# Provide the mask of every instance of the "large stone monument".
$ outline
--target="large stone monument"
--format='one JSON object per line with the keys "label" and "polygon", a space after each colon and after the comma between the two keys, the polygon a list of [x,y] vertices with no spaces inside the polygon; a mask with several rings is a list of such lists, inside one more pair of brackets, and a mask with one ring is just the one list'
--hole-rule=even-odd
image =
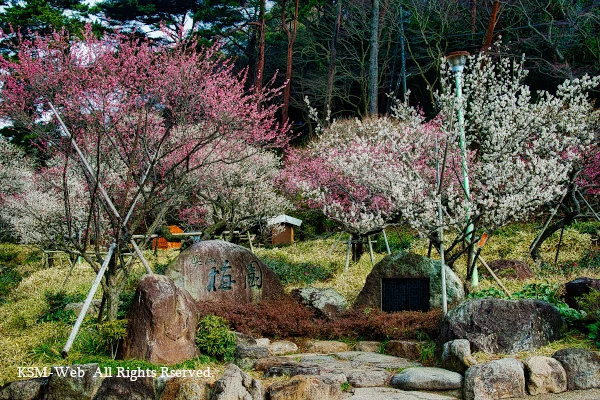
{"label": "large stone monument", "polygon": [[283,295],[283,289],[278,276],[250,251],[244,247],[223,241],[215,240],[210,240],[197,243],[182,252],[178,258],[167,268],[165,275],[172,279],[177,287],[186,289],[196,301],[235,301],[241,303],[257,302],[261,300],[275,299]]}
{"label": "large stone monument", "polygon": [[[416,254],[400,252],[387,256],[374,266],[357,298],[354,307],[369,307],[378,308],[384,311],[427,310],[441,307],[442,302],[441,281],[441,261],[433,260]],[[464,290],[461,281],[449,267],[445,266],[448,303],[454,303],[460,301],[464,298]]]}

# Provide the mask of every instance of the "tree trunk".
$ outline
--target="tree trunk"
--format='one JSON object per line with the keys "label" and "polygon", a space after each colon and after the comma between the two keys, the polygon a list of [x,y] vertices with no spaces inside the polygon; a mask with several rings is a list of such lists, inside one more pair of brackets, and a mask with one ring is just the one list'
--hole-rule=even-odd
{"label": "tree trunk", "polygon": [[330,56],[328,71],[328,78],[326,102],[325,116],[330,109],[331,111],[332,104],[332,100],[333,90],[335,78],[335,69],[337,53],[337,43],[341,24],[342,6],[342,0],[338,0],[337,5],[336,20],[331,43]]}
{"label": "tree trunk", "polygon": [[379,21],[379,0],[373,0],[371,27],[370,52],[369,79],[369,114],[372,118],[378,115],[378,45]]}
{"label": "tree trunk", "polygon": [[351,244],[352,252],[352,261],[355,262],[359,261],[364,251],[363,243],[362,239],[356,239],[358,240],[353,240]]}
{"label": "tree trunk", "polygon": [[299,9],[299,0],[295,0],[295,5],[292,23],[292,30],[288,27],[285,16],[285,9],[287,4],[287,0],[284,0],[282,6],[282,12],[281,16],[283,29],[286,34],[288,43],[287,49],[286,66],[286,85],[284,89],[284,96],[282,110],[282,122],[286,123],[288,119],[291,88],[292,69],[293,57],[293,46],[296,38]]}
{"label": "tree trunk", "polygon": [[488,28],[487,28],[485,41],[483,46],[482,51],[487,51],[491,47],[493,38],[494,30],[496,25],[498,14],[500,0],[496,0],[495,1],[492,7],[492,10],[488,24]]}
{"label": "tree trunk", "polygon": [[258,94],[262,91],[263,86],[262,84],[264,72],[265,42],[265,16],[266,0],[261,0],[260,4],[259,15],[259,49],[258,56],[255,79],[255,93]]}

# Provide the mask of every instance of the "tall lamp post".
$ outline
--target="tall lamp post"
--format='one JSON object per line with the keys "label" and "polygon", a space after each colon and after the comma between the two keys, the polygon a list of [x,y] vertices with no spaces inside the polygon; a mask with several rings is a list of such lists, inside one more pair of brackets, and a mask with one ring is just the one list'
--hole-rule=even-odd
{"label": "tall lamp post", "polygon": [[[468,57],[469,53],[465,51],[458,51],[447,54],[446,58],[452,70],[455,79],[456,87],[456,95],[459,105],[457,112],[458,114],[459,136],[459,142],[461,154],[461,165],[463,180],[463,186],[465,197],[467,203],[466,207],[467,223],[466,239],[469,244],[472,243],[474,227],[468,215],[469,210],[468,203],[470,200],[470,193],[468,173],[467,163],[466,146],[464,127],[464,115],[462,107],[460,105],[460,100],[462,96],[462,73]],[[476,266],[472,259],[472,252],[470,251],[467,265],[473,265],[472,286],[477,288],[478,284],[478,274]]]}

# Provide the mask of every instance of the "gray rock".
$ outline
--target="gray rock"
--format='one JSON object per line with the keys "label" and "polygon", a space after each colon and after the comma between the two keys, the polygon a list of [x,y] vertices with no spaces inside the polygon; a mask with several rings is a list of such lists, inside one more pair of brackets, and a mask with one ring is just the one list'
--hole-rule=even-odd
{"label": "gray rock", "polygon": [[474,365],[467,370],[464,378],[463,391],[464,400],[490,400],[510,398],[514,397],[518,398],[526,396],[525,389],[525,381],[523,364],[519,361],[513,358],[503,358],[505,359],[496,360],[483,364]]}
{"label": "gray rock", "polygon": [[221,378],[214,383],[213,390],[210,399],[213,400],[264,400],[265,392],[261,382],[253,378],[239,369],[235,364],[228,364]]}
{"label": "gray rock", "polygon": [[[441,285],[441,264],[439,261],[430,259],[416,254],[399,252],[387,256],[374,266],[367,278],[364,286],[362,290],[359,294],[354,304],[353,308],[360,308],[369,307],[381,309],[381,285],[382,279],[391,278],[428,278],[430,283],[429,287],[430,293],[429,308],[440,308],[442,304]],[[455,303],[461,301],[465,295],[462,282],[458,276],[447,266],[445,266],[446,281],[448,300],[449,303]]]}
{"label": "gray rock", "polygon": [[441,357],[440,366],[445,369],[463,374],[471,366],[477,364],[476,359],[471,355],[470,342],[466,339],[457,339],[444,343]]}
{"label": "gray rock", "polygon": [[49,381],[49,378],[38,378],[34,379],[11,382],[0,389],[0,400],[37,400],[42,398]]}
{"label": "gray rock", "polygon": [[52,374],[50,378],[48,390],[48,400],[88,400],[94,398],[105,378],[96,373],[99,369],[98,364],[85,364],[83,365],[61,366],[52,367]]}
{"label": "gray rock", "polygon": [[510,300],[488,298],[486,299],[469,299],[450,310],[443,320],[440,334],[438,340],[438,350],[446,342],[456,339],[467,339],[471,344],[473,350],[489,353],[499,353],[508,354],[536,349],[550,342],[561,338],[566,330],[566,325],[557,308],[546,302],[534,299]]}
{"label": "gray rock", "polygon": [[258,338],[254,341],[256,341],[256,345],[263,346],[263,347],[267,347],[270,343],[270,339],[266,338]]}
{"label": "gray rock", "polygon": [[442,395],[410,391],[404,391],[397,389],[381,387],[375,387],[373,388],[358,388],[354,390],[354,393],[345,395],[342,399],[353,400],[456,400],[456,397],[451,397]]}
{"label": "gray rock", "polygon": [[237,332],[233,332],[236,336],[236,345],[239,345],[254,346],[258,345],[257,340],[251,336],[243,333]]}
{"label": "gray rock", "polygon": [[234,356],[236,358],[244,358],[257,359],[269,357],[269,351],[267,347],[260,346],[244,345],[237,345],[235,349]]}
{"label": "gray rock", "polygon": [[271,400],[337,400],[341,399],[341,391],[339,383],[322,376],[301,375],[297,375],[286,381],[282,382],[276,382],[269,386],[268,391],[268,398]]}
{"label": "gray rock", "polygon": [[460,389],[462,386],[462,375],[458,373],[439,368],[423,367],[421,368],[408,368],[393,376],[391,382],[391,386],[404,390],[427,390],[431,391]]}
{"label": "gray rock", "polygon": [[385,386],[392,375],[387,371],[383,369],[369,368],[358,368],[346,371],[346,377],[348,382],[354,387],[368,387]]}
{"label": "gray rock", "polygon": [[213,301],[217,302],[230,301],[242,304],[280,298],[284,295],[283,288],[277,275],[247,248],[228,242],[217,240],[208,240],[196,243],[185,250],[168,266],[165,275],[172,279],[177,287],[186,289],[196,301]]}
{"label": "gray rock", "polygon": [[567,390],[567,378],[566,373],[559,361],[553,358],[541,356],[533,356],[524,360],[527,388],[530,395],[536,395],[546,393],[560,393]]}
{"label": "gray rock", "polygon": [[337,341],[315,341],[308,344],[307,349],[308,352],[320,353],[325,354],[329,354],[338,352],[342,352],[348,350],[348,345],[345,343]]}
{"label": "gray rock", "polygon": [[275,341],[268,345],[267,348],[271,356],[275,356],[287,354],[296,352],[298,350],[298,346],[296,344],[289,341]]}
{"label": "gray rock", "polygon": [[565,288],[564,300],[570,308],[579,309],[577,299],[584,294],[588,293],[592,290],[600,291],[600,279],[596,279],[585,277],[580,277],[576,279],[566,283]]}
{"label": "gray rock", "polygon": [[385,353],[391,355],[412,360],[419,360],[421,353],[421,348],[419,343],[414,341],[398,340],[391,340],[386,343],[385,348]]}
{"label": "gray rock", "polygon": [[403,369],[405,368],[423,366],[420,363],[407,360],[403,358],[377,353],[367,352],[353,352],[349,351],[332,354],[338,359],[351,361],[355,365],[370,366],[387,369]]}
{"label": "gray rock", "polygon": [[330,319],[335,319],[345,310],[347,306],[345,298],[332,288],[300,288],[292,291],[291,296],[303,304],[318,311],[322,315]]}
{"label": "gray rock", "polygon": [[355,345],[353,350],[357,351],[370,352],[377,352],[380,350],[382,342],[376,341],[360,341],[355,344]]}
{"label": "gray rock", "polygon": [[585,389],[600,388],[600,357],[596,354],[587,350],[578,348],[569,348],[560,350],[554,353],[552,357],[561,363],[566,373],[568,390],[580,390]]}
{"label": "gray rock", "polygon": [[136,378],[118,377],[114,376],[112,377],[106,377],[103,381],[101,386],[93,398],[95,400],[120,400],[124,399],[131,400],[143,400],[154,399],[157,395],[154,384],[154,377],[148,377]]}
{"label": "gray rock", "polygon": [[284,363],[286,364],[274,365],[268,368],[265,372],[264,376],[267,377],[281,376],[288,375],[286,376],[305,375],[320,375],[320,369],[318,366],[310,365],[305,365],[297,363]]}
{"label": "gray rock", "polygon": [[176,377],[168,380],[160,398],[160,400],[208,400],[210,393],[209,381],[204,378],[193,378],[189,377],[181,378]]}
{"label": "gray rock", "polygon": [[267,371],[270,367],[295,362],[291,358],[285,357],[268,357],[266,358],[262,358],[255,361],[253,368],[257,371],[262,372]]}

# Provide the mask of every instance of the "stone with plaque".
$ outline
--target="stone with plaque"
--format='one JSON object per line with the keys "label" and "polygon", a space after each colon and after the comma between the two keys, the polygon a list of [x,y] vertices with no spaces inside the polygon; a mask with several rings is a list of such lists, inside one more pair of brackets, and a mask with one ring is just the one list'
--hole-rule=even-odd
{"label": "stone with plaque", "polygon": [[279,298],[284,294],[282,286],[277,275],[249,250],[236,244],[218,240],[210,240],[198,242],[181,253],[178,258],[169,265],[165,274],[174,281],[176,286],[187,290],[196,301],[233,301],[241,303],[248,303]]}
{"label": "stone with plaque", "polygon": [[[442,298],[441,289],[441,262],[411,253],[397,253],[387,256],[374,266],[367,278],[365,284],[354,305],[355,308],[368,307],[378,308],[386,312],[403,311],[427,311],[431,309],[441,307]],[[456,303],[464,298],[464,292],[462,284],[458,276],[445,265],[448,303]]]}

